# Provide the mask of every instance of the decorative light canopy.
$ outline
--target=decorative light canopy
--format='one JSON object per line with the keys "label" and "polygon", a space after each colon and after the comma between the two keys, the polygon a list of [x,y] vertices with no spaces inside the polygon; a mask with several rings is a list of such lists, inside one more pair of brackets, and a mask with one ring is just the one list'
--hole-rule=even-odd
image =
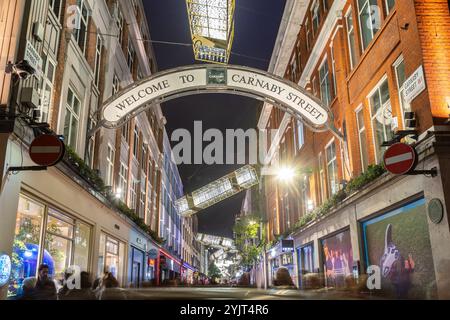
{"label": "decorative light canopy", "polygon": [[176,206],[178,213],[183,216],[190,216],[217,203],[235,195],[259,183],[259,178],[256,170],[252,165],[247,165],[226,176],[216,180],[197,190],[181,198],[176,201]]}
{"label": "decorative light canopy", "polygon": [[220,64],[228,64],[234,36],[234,22],[235,0],[186,0],[195,60]]}

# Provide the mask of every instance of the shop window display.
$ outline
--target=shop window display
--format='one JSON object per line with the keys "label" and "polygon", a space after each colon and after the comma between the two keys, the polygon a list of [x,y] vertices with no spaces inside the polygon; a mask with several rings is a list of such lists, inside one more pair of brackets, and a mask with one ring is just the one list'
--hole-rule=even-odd
{"label": "shop window display", "polygon": [[[8,297],[13,297],[21,294],[21,289],[23,281],[27,278],[36,277],[37,273],[37,267],[42,263],[49,265],[49,275],[56,280],[62,280],[65,272],[70,266],[75,265],[80,266],[81,271],[88,271],[88,261],[90,242],[90,237],[83,236],[84,248],[76,244],[77,240],[76,235],[79,226],[83,225],[85,233],[90,234],[91,227],[80,222],[53,209],[49,208],[44,204],[21,194],[19,201],[16,223],[15,235],[12,258],[12,274],[8,292]],[[81,260],[83,264],[77,265]]]}
{"label": "shop window display", "polygon": [[344,287],[346,278],[352,275],[353,256],[351,242],[350,231],[348,230],[322,240],[321,242],[322,246],[322,258],[326,279],[326,287]]}
{"label": "shop window display", "polygon": [[[365,252],[366,265],[379,266],[381,274],[381,289],[385,295],[398,299],[435,299],[437,292],[431,246],[429,235],[426,204],[425,199],[421,199],[363,223],[363,236]],[[410,241],[412,236],[415,241]]]}

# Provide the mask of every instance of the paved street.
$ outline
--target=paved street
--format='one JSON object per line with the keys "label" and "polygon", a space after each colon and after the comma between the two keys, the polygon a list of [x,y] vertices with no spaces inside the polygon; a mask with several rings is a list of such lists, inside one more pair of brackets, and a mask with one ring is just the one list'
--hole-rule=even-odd
{"label": "paved street", "polygon": [[331,290],[327,291],[321,290],[302,291],[289,289],[276,289],[262,290],[251,288],[210,287],[178,287],[174,288],[160,288],[138,289],[124,289],[116,296],[112,295],[108,297],[114,299],[122,299],[125,297],[129,300],[164,300],[168,299],[177,300],[181,299],[198,300],[350,300],[375,299],[367,295],[359,295],[348,292]]}

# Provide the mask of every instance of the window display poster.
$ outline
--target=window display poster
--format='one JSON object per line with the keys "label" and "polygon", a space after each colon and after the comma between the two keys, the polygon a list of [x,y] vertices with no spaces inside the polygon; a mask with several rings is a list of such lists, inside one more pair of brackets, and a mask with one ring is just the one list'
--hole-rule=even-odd
{"label": "window display poster", "polygon": [[326,287],[341,287],[345,286],[345,278],[352,275],[352,271],[353,255],[351,243],[350,231],[348,230],[322,240],[321,242],[322,246],[323,261],[326,278]]}
{"label": "window display poster", "polygon": [[375,265],[380,266],[381,276],[381,289],[388,295],[398,299],[431,299],[436,298],[436,287],[434,269],[429,234],[425,199],[420,199],[388,213],[363,223],[363,236],[365,251],[366,266]]}

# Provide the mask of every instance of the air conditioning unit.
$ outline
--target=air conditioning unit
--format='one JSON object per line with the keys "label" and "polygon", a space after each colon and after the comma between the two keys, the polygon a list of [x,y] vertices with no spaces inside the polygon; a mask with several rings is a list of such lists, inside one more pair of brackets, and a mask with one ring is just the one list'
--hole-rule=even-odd
{"label": "air conditioning unit", "polygon": [[34,88],[30,87],[24,87],[22,89],[20,102],[25,106],[31,109],[37,109],[39,106],[40,100],[38,92]]}

